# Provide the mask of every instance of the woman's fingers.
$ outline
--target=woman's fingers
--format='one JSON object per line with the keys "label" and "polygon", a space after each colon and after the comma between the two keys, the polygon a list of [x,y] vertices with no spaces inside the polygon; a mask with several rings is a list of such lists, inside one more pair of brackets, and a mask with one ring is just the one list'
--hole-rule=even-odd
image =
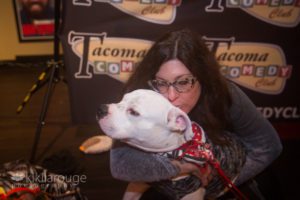
{"label": "woman's fingers", "polygon": [[201,181],[203,186],[207,186],[210,181],[211,181],[213,177],[212,172],[212,167],[210,165],[206,165],[203,167],[197,167],[197,170],[192,174],[198,177]]}

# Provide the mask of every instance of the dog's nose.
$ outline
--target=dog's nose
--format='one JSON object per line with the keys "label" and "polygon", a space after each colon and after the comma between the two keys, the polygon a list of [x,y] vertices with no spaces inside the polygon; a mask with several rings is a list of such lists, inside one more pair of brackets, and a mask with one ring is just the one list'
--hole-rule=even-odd
{"label": "dog's nose", "polygon": [[97,119],[101,119],[102,118],[108,114],[108,106],[105,104],[104,104],[100,105],[100,106],[97,110],[97,116],[96,114],[97,118]]}

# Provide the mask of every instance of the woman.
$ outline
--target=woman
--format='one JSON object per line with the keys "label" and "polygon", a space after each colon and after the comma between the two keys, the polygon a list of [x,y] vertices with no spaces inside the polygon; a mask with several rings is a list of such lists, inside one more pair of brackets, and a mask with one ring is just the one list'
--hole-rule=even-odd
{"label": "woman", "polygon": [[[261,116],[254,105],[242,91],[232,83],[226,80],[220,73],[220,66],[199,35],[188,30],[181,30],[168,33],[163,36],[155,42],[137,68],[125,86],[125,93],[140,88],[153,89],[159,92],[173,104],[181,109],[188,114],[192,121],[195,121],[203,127],[211,141],[219,145],[227,145],[221,138],[224,131],[229,131],[237,135],[245,146],[247,153],[245,164],[238,178],[235,183],[239,185],[252,178],[265,169],[274,159],[278,157],[282,149],[280,140],[276,132],[269,122]],[[111,170],[112,174],[115,178],[127,181],[135,181],[152,182],[171,178],[183,173],[189,172],[198,176],[204,184],[212,178],[205,174],[197,174],[198,168],[188,163],[179,163],[157,155],[143,152],[124,145],[122,146],[117,146],[111,150]]]}

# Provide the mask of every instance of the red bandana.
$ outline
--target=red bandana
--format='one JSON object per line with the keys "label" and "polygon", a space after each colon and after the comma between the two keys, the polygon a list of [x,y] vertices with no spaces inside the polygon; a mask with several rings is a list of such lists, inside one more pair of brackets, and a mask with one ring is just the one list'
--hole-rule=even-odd
{"label": "red bandana", "polygon": [[193,122],[192,123],[192,130],[194,134],[193,138],[189,141],[178,148],[174,151],[178,151],[177,153],[178,159],[183,159],[187,161],[203,166],[206,162],[214,160],[214,156],[211,149],[211,144],[207,143],[205,134],[203,130],[197,123]]}

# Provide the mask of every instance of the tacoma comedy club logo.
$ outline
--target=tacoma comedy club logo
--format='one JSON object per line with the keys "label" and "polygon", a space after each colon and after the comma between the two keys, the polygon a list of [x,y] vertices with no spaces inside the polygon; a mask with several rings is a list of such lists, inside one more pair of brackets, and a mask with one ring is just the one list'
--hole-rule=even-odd
{"label": "tacoma comedy club logo", "polygon": [[255,91],[268,94],[277,94],[281,93],[285,86],[286,80],[290,77],[292,70],[292,66],[286,64],[285,56],[281,48],[277,45],[262,43],[240,42],[235,42],[233,38],[210,38],[204,37],[208,46],[216,55],[217,60],[221,65],[221,73],[227,78],[237,83],[238,84]]}
{"label": "tacoma comedy club logo", "polygon": [[115,7],[123,12],[148,22],[160,24],[171,24],[174,20],[176,16],[176,7],[181,4],[181,0],[73,0],[73,5],[80,6],[92,6],[92,3],[108,3]]}
{"label": "tacoma comedy club logo", "polygon": [[[298,25],[300,21],[300,0],[225,0],[225,4],[226,8],[233,9],[241,9],[253,16],[265,22],[279,26],[286,27],[294,27]],[[222,3],[223,0],[210,0],[210,4],[205,8],[206,12],[224,12],[224,7]]]}
{"label": "tacoma comedy club logo", "polygon": [[139,39],[123,38],[111,37],[107,37],[105,32],[100,34],[96,33],[83,33],[71,31],[68,35],[68,42],[71,46],[73,51],[80,59],[80,63],[77,71],[74,76],[78,79],[90,79],[93,75],[99,75],[103,74],[108,75],[113,78],[122,82],[126,82],[133,71],[136,67],[139,61],[144,57],[151,45],[152,41],[143,40]]}

